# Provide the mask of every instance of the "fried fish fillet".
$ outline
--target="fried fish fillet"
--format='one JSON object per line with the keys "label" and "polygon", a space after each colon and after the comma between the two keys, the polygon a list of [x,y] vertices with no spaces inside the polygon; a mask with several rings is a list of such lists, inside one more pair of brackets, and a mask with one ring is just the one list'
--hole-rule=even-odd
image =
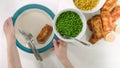
{"label": "fried fish fillet", "polygon": [[113,30],[113,28],[112,17],[109,11],[102,11],[100,15],[101,15],[102,24],[103,32],[103,36],[104,36],[108,33]]}
{"label": "fried fish fillet", "polygon": [[111,12],[114,7],[115,7],[118,0],[106,0],[106,2],[105,3],[101,9],[101,11],[107,11]]}
{"label": "fried fish fillet", "polygon": [[93,33],[90,39],[89,38],[89,43],[90,41],[93,45],[94,44],[99,40],[102,38],[103,38],[103,30],[102,25],[101,16],[100,15],[96,15],[94,16],[90,19],[89,19],[87,23],[90,29]]}
{"label": "fried fish fillet", "polygon": [[97,15],[93,16],[89,21],[88,19],[88,23],[87,21],[89,27],[96,37],[98,39],[102,38],[103,36],[102,35],[103,31],[102,27],[102,23],[100,15]]}
{"label": "fried fish fillet", "polygon": [[101,39],[97,39],[93,33],[89,40],[90,43],[94,44]]}
{"label": "fried fish fillet", "polygon": [[119,17],[120,19],[120,6],[116,6],[112,12],[111,12],[113,19],[113,23],[117,20],[118,20]]}
{"label": "fried fish fillet", "polygon": [[93,33],[93,34],[89,40],[89,42],[93,43],[93,44],[99,40],[104,37],[106,37],[107,34],[113,30],[113,26],[112,19],[111,15],[109,11],[102,11],[100,15],[96,15],[91,18],[92,19],[89,19],[87,23],[90,29]]}
{"label": "fried fish fillet", "polygon": [[[114,23],[119,17],[120,19],[120,6],[116,6],[116,4],[118,0],[106,0],[106,1],[102,8],[101,7],[101,11],[100,15],[96,15],[92,17],[92,18],[88,20],[87,25],[88,23],[88,26],[93,33],[90,39],[89,38],[89,42],[91,42],[93,44],[97,42],[99,40],[104,37],[104,38],[109,40],[109,38],[111,39],[112,38],[114,41],[114,37],[110,37],[109,36],[108,34],[113,30],[114,30],[114,26],[115,28]],[[114,11],[113,9],[114,7]]]}
{"label": "fried fish fillet", "polygon": [[100,15],[98,15],[94,16],[91,20],[91,21],[93,28],[93,32],[97,39],[99,39],[103,37],[102,35],[103,31],[102,27],[102,23]]}
{"label": "fried fish fillet", "polygon": [[49,37],[52,32],[53,29],[50,25],[46,24],[42,29],[38,35],[37,37],[37,41],[41,43],[44,43],[48,37]]}

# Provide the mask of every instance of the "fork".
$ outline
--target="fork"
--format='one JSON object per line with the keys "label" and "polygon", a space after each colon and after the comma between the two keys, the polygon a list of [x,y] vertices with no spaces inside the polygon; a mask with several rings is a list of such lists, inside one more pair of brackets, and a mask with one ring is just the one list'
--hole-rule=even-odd
{"label": "fork", "polygon": [[39,53],[34,44],[33,36],[30,32],[28,35],[28,36],[30,39],[32,46],[32,47],[36,53],[37,57],[37,59],[42,61],[43,60]]}
{"label": "fork", "polygon": [[37,60],[41,60],[42,61],[43,60],[41,56],[40,56],[38,51],[35,46],[34,43],[33,35],[30,33],[28,34],[20,28],[18,28],[18,31],[23,35],[26,40],[26,42],[31,49],[33,53]]}

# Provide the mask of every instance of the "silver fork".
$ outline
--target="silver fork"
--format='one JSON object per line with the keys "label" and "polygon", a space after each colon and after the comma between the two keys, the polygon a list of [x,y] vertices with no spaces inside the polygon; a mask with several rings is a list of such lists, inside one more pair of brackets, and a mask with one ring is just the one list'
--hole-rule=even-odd
{"label": "silver fork", "polygon": [[25,38],[28,45],[31,49],[33,53],[37,60],[41,60],[42,61],[43,60],[41,56],[40,57],[39,53],[34,44],[34,40],[32,34],[30,33],[28,34],[20,28],[18,28],[18,30],[24,37]]}
{"label": "silver fork", "polygon": [[37,55],[37,59],[42,61],[43,60],[39,53],[34,44],[33,36],[30,32],[28,35],[30,39],[32,46],[32,47],[35,51]]}

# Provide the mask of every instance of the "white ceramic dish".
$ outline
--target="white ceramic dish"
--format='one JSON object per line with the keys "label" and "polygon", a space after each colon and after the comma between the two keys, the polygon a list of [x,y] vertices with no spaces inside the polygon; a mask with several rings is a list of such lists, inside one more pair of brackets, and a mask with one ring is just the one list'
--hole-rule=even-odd
{"label": "white ceramic dish", "polygon": [[71,39],[67,39],[60,35],[58,31],[57,33],[56,27],[55,23],[56,25],[56,21],[59,15],[65,11],[72,11],[76,13],[80,16],[81,20],[82,20],[83,26],[82,30],[77,37],[74,38],[79,39],[85,34],[86,30],[86,26],[87,28],[86,24],[86,20],[85,17],[82,13],[82,12],[76,9],[66,9],[60,12],[60,13],[55,16],[53,26],[54,33],[58,36],[57,37],[64,41],[69,42],[73,42],[73,40]]}
{"label": "white ceramic dish", "polygon": [[[103,6],[106,1],[107,0],[99,0],[99,3],[96,5],[97,6],[90,10],[82,10],[80,9],[75,6],[75,7],[84,13],[93,13],[99,10],[101,10],[99,9]],[[73,0],[73,4],[74,2],[74,0]],[[75,4],[74,3],[74,5],[75,5]]]}

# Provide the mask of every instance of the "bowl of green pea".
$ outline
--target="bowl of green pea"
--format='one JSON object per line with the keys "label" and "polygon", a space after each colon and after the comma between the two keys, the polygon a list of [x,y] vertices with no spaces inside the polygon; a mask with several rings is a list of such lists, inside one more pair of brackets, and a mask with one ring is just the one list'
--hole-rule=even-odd
{"label": "bowl of green pea", "polygon": [[55,16],[53,26],[53,30],[57,37],[62,40],[68,42],[73,42],[73,39],[71,38],[75,38],[79,40],[81,39],[82,36],[83,38],[84,33],[85,35],[87,25],[86,24],[86,19],[83,13],[80,11],[76,9],[65,9],[61,11]]}

